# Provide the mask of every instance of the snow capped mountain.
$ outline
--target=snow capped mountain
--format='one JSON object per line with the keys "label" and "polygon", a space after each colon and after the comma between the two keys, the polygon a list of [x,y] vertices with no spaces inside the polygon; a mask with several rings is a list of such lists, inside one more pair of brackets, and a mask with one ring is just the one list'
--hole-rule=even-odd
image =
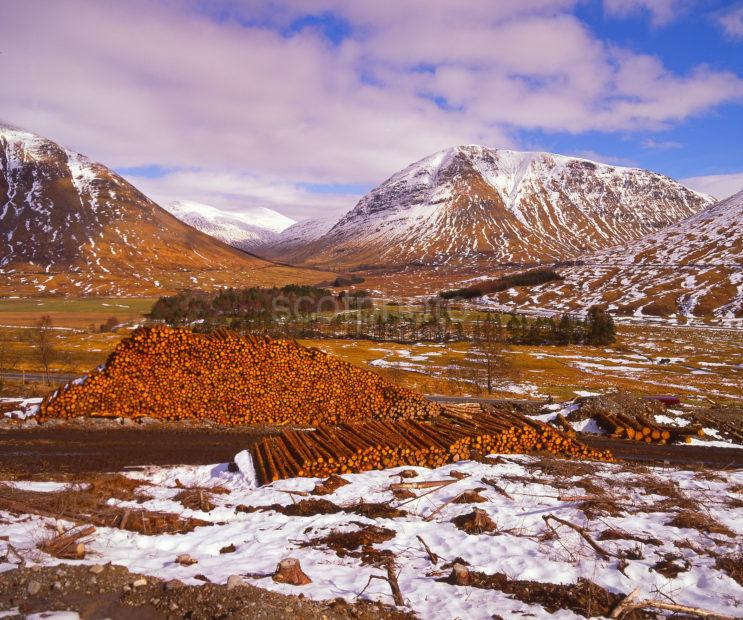
{"label": "snow capped mountain", "polygon": [[261,248],[261,255],[271,258],[281,258],[291,255],[296,260],[298,256],[302,255],[306,249],[310,249],[312,244],[328,232],[338,220],[337,218],[318,218],[299,221],[284,230],[271,242]]}
{"label": "snow capped mountain", "polygon": [[612,166],[572,157],[536,152],[518,152],[471,145],[451,148],[425,158],[398,173],[362,198],[356,206],[309,248],[289,258],[315,263],[344,265],[425,263],[430,264],[462,264],[485,260],[489,263],[526,263],[567,259],[639,238],[693,214],[713,202],[711,197],[699,194],[662,175],[639,169]]}
{"label": "snow capped mountain", "polygon": [[266,245],[277,241],[281,232],[294,224],[294,220],[268,208],[258,207],[236,212],[224,211],[212,206],[190,201],[176,201],[164,206],[165,209],[180,220],[193,227],[232,246],[246,251],[253,252]]}
{"label": "snow capped mountain", "polygon": [[0,125],[0,252],[0,293],[31,294],[41,293],[114,295],[133,294],[156,294],[163,291],[196,286],[210,288],[218,286],[316,281],[322,277],[316,273],[278,266],[230,247],[180,222],[111,170],[38,135],[6,125]]}
{"label": "snow capped mountain", "polygon": [[727,199],[721,201],[686,219],[626,245],[587,256],[580,265],[560,270],[565,280],[555,285],[544,285],[496,296],[496,300],[525,306],[557,309],[584,309],[596,303],[608,304],[609,308],[621,314],[664,316],[676,314],[687,316],[715,316],[721,318],[743,317],[743,191]]}

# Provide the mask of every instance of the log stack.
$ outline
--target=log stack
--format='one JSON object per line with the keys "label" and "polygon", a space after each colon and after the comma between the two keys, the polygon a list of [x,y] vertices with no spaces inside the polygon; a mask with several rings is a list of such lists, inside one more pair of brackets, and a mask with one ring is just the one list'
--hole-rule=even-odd
{"label": "log stack", "polygon": [[704,431],[700,424],[690,424],[686,426],[676,426],[659,424],[648,417],[641,414],[635,414],[600,412],[596,412],[594,416],[596,423],[614,437],[649,443],[656,443],[662,445],[669,443],[690,443],[693,437],[704,437]]}
{"label": "log stack", "polygon": [[424,419],[436,415],[441,408],[412,391],[389,382],[373,372],[355,366],[321,351],[304,347],[294,341],[240,336],[224,329],[209,335],[196,334],[186,329],[158,326],[139,329],[119,344],[102,369],[92,372],[81,382],[69,384],[45,399],[40,408],[40,418],[109,417],[137,418],[146,416],[163,420],[208,419],[223,425],[311,425],[361,422],[371,420]]}
{"label": "log stack", "polygon": [[429,421],[407,419],[389,422],[372,421],[360,424],[323,425],[309,431],[283,430],[276,435],[265,437],[250,448],[258,479],[262,484],[293,477],[319,477],[411,465],[435,468],[445,464],[492,453],[519,453],[542,451],[571,458],[588,458],[606,461],[614,460],[610,453],[593,450],[554,428],[521,415],[502,411],[466,413],[444,410],[441,415]]}

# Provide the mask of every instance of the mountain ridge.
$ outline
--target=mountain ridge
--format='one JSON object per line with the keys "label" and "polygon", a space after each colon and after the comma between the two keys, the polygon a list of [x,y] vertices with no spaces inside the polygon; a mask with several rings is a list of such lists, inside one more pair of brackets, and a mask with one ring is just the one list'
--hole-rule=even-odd
{"label": "mountain ridge", "polygon": [[282,259],[298,263],[352,266],[371,263],[401,264],[419,262],[434,265],[473,263],[483,259],[490,263],[522,263],[564,260],[630,241],[689,216],[713,202],[711,197],[686,188],[669,177],[637,168],[613,166],[584,159],[542,152],[522,152],[467,145],[440,151],[406,167],[369,192],[326,233],[302,248],[289,251]]}
{"label": "mountain ridge", "polygon": [[252,253],[269,244],[277,242],[282,231],[297,223],[293,220],[275,211],[263,207],[253,208],[237,212],[225,211],[212,206],[192,201],[174,201],[163,205],[163,208],[183,222],[233,247]]}
{"label": "mountain ridge", "polygon": [[320,280],[317,272],[280,266],[229,246],[183,223],[156,204],[119,175],[102,165],[36,134],[6,124],[0,126],[0,237],[6,240],[0,252],[0,291],[27,294],[123,295],[136,294],[157,294],[197,285],[209,288],[234,285],[269,284]]}

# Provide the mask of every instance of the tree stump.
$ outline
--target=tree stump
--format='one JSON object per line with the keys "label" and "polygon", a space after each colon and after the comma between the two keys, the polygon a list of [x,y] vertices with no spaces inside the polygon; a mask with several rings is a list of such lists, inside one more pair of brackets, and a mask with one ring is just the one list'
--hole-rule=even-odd
{"label": "tree stump", "polygon": [[276,571],[272,577],[275,582],[281,583],[285,583],[299,586],[311,583],[312,581],[302,570],[299,560],[295,558],[285,558],[278,563]]}
{"label": "tree stump", "polygon": [[471,582],[469,569],[463,564],[457,562],[453,564],[449,580],[452,584],[460,586],[469,586]]}
{"label": "tree stump", "polygon": [[471,513],[455,517],[452,521],[458,528],[470,534],[483,534],[481,533],[496,531],[497,527],[495,523],[484,510],[476,508]]}

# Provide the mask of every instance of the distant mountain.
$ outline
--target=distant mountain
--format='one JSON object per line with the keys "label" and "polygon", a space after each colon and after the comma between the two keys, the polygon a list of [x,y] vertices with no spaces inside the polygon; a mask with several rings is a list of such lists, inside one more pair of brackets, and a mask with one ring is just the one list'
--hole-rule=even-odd
{"label": "distant mountain", "polygon": [[713,198],[693,191],[665,176],[640,169],[611,166],[582,159],[546,153],[500,150],[471,145],[456,147],[431,155],[396,174],[361,199],[356,206],[319,239],[282,257],[288,261],[351,267],[361,264],[408,264],[455,265],[479,263],[526,263],[562,260],[630,241],[692,215],[713,202]]}
{"label": "distant mountain", "polygon": [[498,302],[556,310],[567,309],[584,309],[596,303],[606,304],[616,313],[655,316],[715,316],[721,318],[743,318],[743,191],[727,199],[721,201],[686,219],[626,245],[601,252],[585,257],[581,265],[559,269],[565,280],[556,284],[512,291],[494,297]]}
{"label": "distant mountain", "polygon": [[276,243],[282,231],[296,223],[296,221],[268,208],[256,207],[235,212],[225,211],[212,206],[190,201],[176,201],[163,206],[166,210],[183,222],[234,247],[250,252],[256,251],[268,244]]}
{"label": "distant mountain", "polygon": [[268,258],[282,260],[290,256],[295,260],[313,247],[313,243],[329,231],[338,220],[337,218],[322,218],[302,220],[286,228],[271,241],[263,245],[260,249],[260,254]]}
{"label": "distant mountain", "polygon": [[6,125],[0,125],[0,239],[0,294],[150,295],[187,287],[211,288],[230,285],[272,284],[318,281],[328,276],[317,272],[279,266],[231,247],[183,223],[168,213],[111,170],[40,136]]}

